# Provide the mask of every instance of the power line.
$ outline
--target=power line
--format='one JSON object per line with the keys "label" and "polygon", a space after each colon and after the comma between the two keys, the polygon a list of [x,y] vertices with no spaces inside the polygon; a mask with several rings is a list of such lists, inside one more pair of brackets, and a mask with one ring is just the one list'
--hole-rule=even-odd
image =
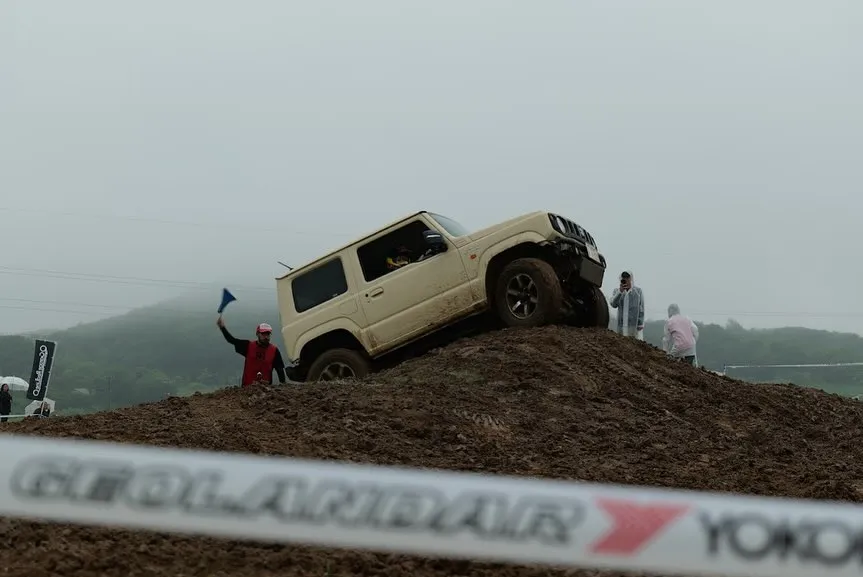
{"label": "power line", "polygon": [[[49,308],[38,306],[31,306],[9,305],[0,304],[0,309],[39,312],[46,312],[81,315],[88,316],[99,317],[103,320],[121,316],[132,312],[141,311],[146,308],[146,316],[170,319],[176,319],[178,314],[186,314],[202,312],[205,311],[171,308],[158,305],[154,305],[135,307],[110,307],[116,310],[85,310],[73,308]],[[51,304],[51,301],[45,301],[46,304]]]}
{"label": "power line", "polygon": [[[90,318],[85,321],[94,323],[120,318],[130,313],[139,311],[143,314],[139,318],[148,318],[169,321],[175,321],[183,315],[204,313],[203,311],[176,309],[167,307],[149,306],[144,312],[141,307],[113,311],[105,310],[86,310],[71,308],[55,308],[51,307],[10,305],[0,304],[0,309],[50,313],[67,315],[71,314]],[[70,326],[64,327],[44,327],[31,330],[8,333],[0,325],[0,336],[14,336],[39,333],[58,333],[74,328]],[[49,305],[52,301],[46,301]]]}
{"label": "power line", "polygon": [[190,227],[229,229],[241,228],[263,232],[267,232],[290,236],[314,236],[341,237],[360,236],[346,232],[299,230],[292,226],[286,225],[282,227],[264,228],[257,224],[228,222],[230,223],[211,223],[188,221],[181,221],[143,217],[71,212],[40,209],[32,209],[9,207],[0,207],[0,212],[47,214],[59,216],[100,220],[107,220],[137,222]]}
{"label": "power line", "polygon": [[68,306],[77,306],[112,309],[134,309],[142,305],[131,305],[127,306],[115,305],[93,304],[75,301],[53,301],[33,299],[12,298],[0,297],[0,301],[5,301],[40,304],[50,304]]}
{"label": "power line", "polygon": [[[801,318],[854,318],[863,317],[863,312],[845,313],[798,312],[755,311],[719,311],[693,310],[687,312],[687,316],[718,316],[733,317],[737,316],[746,317],[778,317]],[[656,309],[649,312],[660,317],[658,320],[667,315],[667,311]]]}
{"label": "power line", "polygon": [[[112,314],[113,317],[123,313],[110,313],[107,311],[83,310],[67,309],[60,309],[37,307],[6,305],[0,305],[0,308],[11,310],[43,312],[50,312],[68,314],[79,314],[91,316],[98,316],[108,314]],[[128,312],[134,309],[130,309]]]}
{"label": "power line", "polygon": [[724,365],[723,369],[742,368],[807,368],[811,367],[815,368],[836,367],[844,367],[863,366],[863,362],[840,362],[838,363],[822,363],[800,364],[765,364],[761,365],[757,364],[747,365]]}
{"label": "power line", "polygon": [[[193,290],[215,290],[215,284],[195,281],[160,279],[145,277],[110,275],[98,273],[80,273],[47,269],[0,266],[0,274],[52,278],[67,280],[145,286],[160,286]],[[760,317],[819,318],[856,318],[863,317],[863,312],[828,313],[808,311],[789,312],[785,311],[732,311],[692,310],[688,312],[692,316]],[[232,285],[233,289],[239,290],[265,292],[275,292],[275,286],[267,287],[248,285]],[[20,299],[1,299],[0,300],[16,300],[20,302],[31,302],[39,304],[62,304],[56,301],[35,301]],[[649,314],[662,318],[668,313],[662,309],[648,309]],[[77,306],[103,306],[98,304],[82,303],[68,303]],[[25,311],[27,307],[14,307]]]}
{"label": "power line", "polygon": [[[144,277],[106,275],[91,273],[79,273],[46,269],[24,268],[0,266],[0,274],[19,276],[47,278],[54,278],[66,280],[84,281],[115,284],[146,286],[163,286],[175,288],[183,288],[193,290],[213,290],[215,284],[196,281],[190,281],[148,278]],[[275,290],[275,286],[269,288],[260,286],[242,285],[233,285],[238,289],[243,290],[266,291],[270,292]]]}
{"label": "power line", "polygon": [[[10,305],[0,304],[0,308],[15,310],[27,310],[92,315],[109,314],[113,311],[120,311],[131,312],[145,307],[154,312],[175,313],[186,313],[190,310],[169,307],[157,304],[151,305],[108,305],[75,301],[62,301],[0,297],[0,301],[9,302],[27,303],[27,305]],[[693,311],[693,315],[706,316],[774,317],[781,316],[793,318],[812,318],[863,317],[863,313],[826,313],[804,312],[791,313],[783,312],[733,311]],[[243,302],[262,305],[266,305],[269,301],[255,299]],[[74,308],[59,309],[55,308],[47,309],[40,305],[70,306]],[[648,309],[648,313],[657,315],[666,311]],[[88,307],[106,310],[83,310],[75,307]],[[276,306],[277,302],[273,301],[271,305]],[[28,306],[32,304],[41,306]]]}
{"label": "power line", "polygon": [[[27,303],[42,305],[46,304],[51,305],[82,307],[89,307],[101,309],[131,311],[133,310],[151,307],[156,307],[160,310],[182,313],[188,312],[189,309],[174,308],[169,306],[164,306],[160,304],[146,305],[110,305],[71,301],[61,301],[30,299],[10,298],[0,297],[0,301],[5,301]],[[266,301],[243,299],[244,303],[260,304],[263,305]],[[18,307],[20,305],[0,305],[8,308],[13,306]],[[104,311],[90,311],[95,314],[99,314]],[[266,304],[274,304],[267,300]],[[29,307],[19,307],[25,310]]]}

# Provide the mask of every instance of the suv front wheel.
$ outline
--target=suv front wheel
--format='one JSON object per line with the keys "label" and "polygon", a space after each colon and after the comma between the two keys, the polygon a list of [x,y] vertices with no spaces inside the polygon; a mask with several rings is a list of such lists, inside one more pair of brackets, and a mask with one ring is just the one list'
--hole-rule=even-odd
{"label": "suv front wheel", "polygon": [[609,328],[610,322],[610,312],[608,302],[604,294],[599,287],[587,286],[581,290],[581,294],[571,297],[572,304],[574,309],[566,321],[568,325],[576,327],[588,327]]}
{"label": "suv front wheel", "polygon": [[368,375],[371,368],[367,358],[355,350],[341,348],[325,351],[311,364],[306,381],[322,381],[343,380],[353,378],[359,379]]}
{"label": "suv front wheel", "polygon": [[561,317],[563,306],[563,291],[559,280],[552,266],[543,260],[534,258],[522,258],[513,261],[504,268],[497,280],[495,288],[495,307],[497,315],[507,327],[535,327],[553,323]]}

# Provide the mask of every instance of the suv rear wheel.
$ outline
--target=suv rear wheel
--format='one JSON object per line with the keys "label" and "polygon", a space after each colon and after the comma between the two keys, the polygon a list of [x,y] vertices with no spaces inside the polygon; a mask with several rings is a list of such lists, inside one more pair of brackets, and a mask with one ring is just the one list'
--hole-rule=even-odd
{"label": "suv rear wheel", "polygon": [[561,317],[563,305],[563,291],[559,280],[552,266],[543,260],[534,258],[524,258],[515,260],[506,266],[498,277],[495,288],[495,307],[497,315],[507,327],[534,327],[554,323]]}
{"label": "suv rear wheel", "polygon": [[311,364],[306,381],[322,381],[341,380],[353,378],[359,379],[368,375],[371,368],[367,358],[355,350],[341,348],[325,351]]}

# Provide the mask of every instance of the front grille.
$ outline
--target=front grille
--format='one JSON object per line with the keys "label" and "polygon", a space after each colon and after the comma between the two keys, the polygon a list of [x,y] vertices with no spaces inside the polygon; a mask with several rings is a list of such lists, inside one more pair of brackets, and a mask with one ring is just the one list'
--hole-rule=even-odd
{"label": "front grille", "polygon": [[582,242],[586,242],[596,247],[596,243],[592,235],[582,227],[576,223],[570,220],[555,214],[550,214],[549,217],[553,227],[559,232],[564,235]]}

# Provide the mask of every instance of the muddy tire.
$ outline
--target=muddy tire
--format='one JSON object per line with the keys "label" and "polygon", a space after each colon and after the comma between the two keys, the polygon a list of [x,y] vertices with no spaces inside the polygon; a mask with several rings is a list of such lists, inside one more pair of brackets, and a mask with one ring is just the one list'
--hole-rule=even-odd
{"label": "muddy tire", "polygon": [[563,310],[563,291],[559,280],[552,266],[543,260],[532,258],[522,258],[512,262],[505,267],[497,279],[495,287],[495,313],[506,327],[535,327],[555,323],[560,320]]}
{"label": "muddy tire", "polygon": [[321,381],[340,380],[354,378],[358,379],[367,376],[371,370],[371,366],[367,358],[359,352],[349,349],[340,348],[325,351],[311,364],[306,381],[310,382]]}
{"label": "muddy tire", "polygon": [[610,311],[607,298],[599,287],[593,287],[592,291],[594,299],[594,310],[591,316],[594,322],[593,326],[600,328],[609,328],[610,318]]}
{"label": "muddy tire", "polygon": [[591,327],[604,328],[609,328],[610,318],[610,311],[606,297],[599,287],[587,287],[580,296],[574,299],[576,309],[569,317],[565,323],[571,326],[585,328]]}

